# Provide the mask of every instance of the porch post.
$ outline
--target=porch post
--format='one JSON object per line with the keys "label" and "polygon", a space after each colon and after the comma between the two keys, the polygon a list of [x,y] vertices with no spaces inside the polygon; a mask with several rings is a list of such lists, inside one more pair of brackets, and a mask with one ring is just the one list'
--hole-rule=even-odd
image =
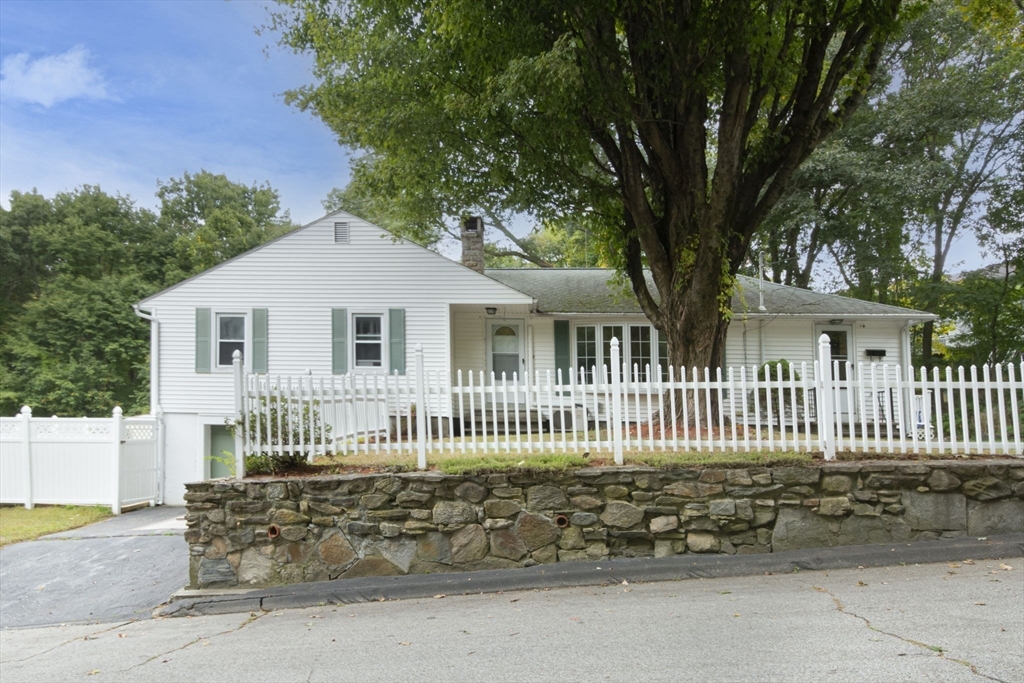
{"label": "porch post", "polygon": [[624,464],[622,430],[623,426],[621,398],[621,383],[620,376],[621,366],[619,340],[613,336],[610,344],[611,348],[612,418],[609,426],[612,431],[614,462],[618,465]]}
{"label": "porch post", "polygon": [[825,460],[835,460],[834,419],[832,400],[832,366],[830,340],[827,334],[823,333],[819,338],[819,357],[818,370],[821,374],[817,379],[817,390],[819,439]]}
{"label": "porch post", "polygon": [[234,350],[232,363],[234,380],[235,410],[234,418],[235,422],[234,440],[235,460],[236,479],[244,479],[245,475],[245,432],[247,421],[244,413],[246,407],[243,395],[244,382],[242,357],[240,351]]}
{"label": "porch post", "polygon": [[34,506],[33,499],[33,483],[32,468],[31,445],[31,410],[29,406],[25,405],[21,409],[19,416],[22,421],[23,449],[23,466],[24,472],[23,479],[25,490],[24,503],[24,507],[31,510]]}
{"label": "porch post", "polygon": [[415,367],[416,427],[417,449],[417,467],[421,470],[427,469],[426,450],[426,419],[425,386],[423,351],[422,344],[417,343],[415,347]]}

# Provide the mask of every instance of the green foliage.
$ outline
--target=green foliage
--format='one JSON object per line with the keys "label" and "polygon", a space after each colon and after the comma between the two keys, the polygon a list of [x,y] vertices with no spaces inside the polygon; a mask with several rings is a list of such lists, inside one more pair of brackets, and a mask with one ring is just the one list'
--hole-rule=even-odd
{"label": "green foliage", "polygon": [[721,452],[637,453],[625,454],[624,459],[627,464],[648,466],[668,469],[682,467],[686,468],[701,467],[730,468],[808,465],[814,461],[811,454],[800,452],[753,451],[748,453],[742,452]]}
{"label": "green foliage", "polygon": [[287,227],[287,215],[281,216],[276,192],[267,187],[247,187],[205,172],[164,183],[158,193],[162,202],[161,215],[137,207],[129,197],[110,195],[91,185],[46,198],[37,193],[11,192],[9,209],[0,208],[0,414],[11,415],[27,404],[38,414],[105,416],[118,404],[129,414],[148,410],[149,323],[133,315],[132,304],[183,277],[235,255],[279,233]]}
{"label": "green foliage", "polygon": [[[542,225],[567,219],[586,227],[599,259],[627,274],[644,313],[666,336],[673,365],[713,366],[721,360],[728,313],[719,307],[746,255],[754,229],[778,200],[798,165],[857,109],[876,69],[883,45],[897,26],[900,0],[783,2],[742,6],[720,0],[615,4],[542,0],[524,5],[359,0],[341,5],[315,0],[282,0],[268,27],[286,48],[312,53],[315,83],[288,92],[286,101],[323,119],[345,146],[364,152],[353,176],[357,186],[336,199],[384,216],[417,216],[414,232],[427,244],[443,237],[455,217],[470,213],[483,214],[511,245],[491,252],[545,266],[552,261],[501,229],[510,216],[527,216]],[[654,289],[644,280],[644,265],[650,267]]]}
{"label": "green foliage", "polygon": [[[327,442],[329,454],[334,452],[331,436],[331,425],[324,423],[321,417],[321,401],[305,402],[297,405],[284,399],[262,397],[260,405],[249,413],[247,430],[244,415],[235,421],[225,421],[233,437],[240,429],[244,429],[250,444],[256,444],[258,439],[261,448],[260,452],[246,458],[247,471],[253,474],[278,472],[297,468],[306,463],[313,452],[313,445]],[[253,458],[253,464],[259,471],[248,470],[250,458]],[[262,472],[268,468],[271,472]]]}
{"label": "green foliage", "polygon": [[586,457],[573,454],[532,454],[528,456],[498,455],[452,458],[440,461],[437,466],[446,474],[477,474],[493,472],[546,471],[561,471],[589,466]]}

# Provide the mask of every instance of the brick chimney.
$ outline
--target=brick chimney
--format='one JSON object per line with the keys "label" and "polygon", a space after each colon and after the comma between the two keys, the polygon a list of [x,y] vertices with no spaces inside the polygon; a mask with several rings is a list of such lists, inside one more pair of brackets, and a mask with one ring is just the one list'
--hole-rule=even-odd
{"label": "brick chimney", "polygon": [[461,231],[462,253],[462,264],[480,273],[484,273],[484,241],[483,230],[484,226],[482,218],[473,216],[464,219]]}

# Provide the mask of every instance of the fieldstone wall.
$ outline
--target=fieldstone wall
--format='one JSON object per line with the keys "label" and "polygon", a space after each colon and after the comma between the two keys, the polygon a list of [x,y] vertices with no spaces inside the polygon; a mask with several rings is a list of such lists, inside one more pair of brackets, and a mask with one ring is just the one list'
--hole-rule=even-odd
{"label": "fieldstone wall", "polygon": [[713,469],[600,468],[569,472],[450,476],[432,472],[386,475],[341,475],[322,478],[202,482],[188,485],[187,541],[190,548],[190,587],[256,586],[370,576],[507,568],[553,562],[596,560],[607,557],[664,556],[685,553],[759,553],[804,548],[1024,532],[1024,461],[872,462],[801,467]]}

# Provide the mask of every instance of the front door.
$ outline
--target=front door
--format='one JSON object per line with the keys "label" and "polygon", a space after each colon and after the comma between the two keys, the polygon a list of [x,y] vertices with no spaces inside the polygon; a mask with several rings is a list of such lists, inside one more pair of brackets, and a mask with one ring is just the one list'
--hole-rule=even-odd
{"label": "front door", "polygon": [[222,425],[209,425],[209,433],[210,453],[208,453],[210,478],[234,477],[234,468],[233,464],[235,445],[234,438],[226,426]]}
{"label": "front door", "polygon": [[[847,362],[851,359],[852,335],[852,326],[821,326],[816,331],[816,340],[822,334],[827,335],[829,339],[831,359],[834,363],[828,374],[835,381],[845,382],[849,379],[848,375]],[[841,421],[848,424],[851,418],[851,406],[849,388],[839,388],[839,404],[838,409]],[[836,363],[838,363],[838,375],[836,371]]]}
{"label": "front door", "polygon": [[522,336],[522,324],[518,322],[501,321],[489,323],[489,349],[488,370],[494,373],[495,381],[500,382],[503,374],[507,380],[511,381],[514,375],[522,380],[525,366],[522,353],[524,346]]}

